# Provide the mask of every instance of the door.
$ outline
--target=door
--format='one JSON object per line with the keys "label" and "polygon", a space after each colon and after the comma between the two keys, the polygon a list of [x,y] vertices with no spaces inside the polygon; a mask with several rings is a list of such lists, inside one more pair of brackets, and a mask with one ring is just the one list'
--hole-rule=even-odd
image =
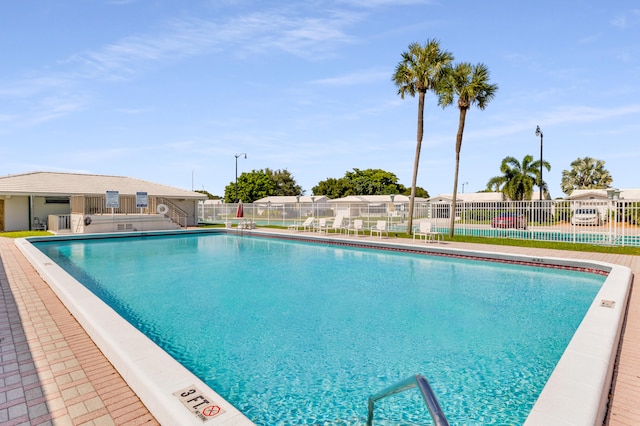
{"label": "door", "polygon": [[4,200],[0,200],[0,232],[4,232]]}

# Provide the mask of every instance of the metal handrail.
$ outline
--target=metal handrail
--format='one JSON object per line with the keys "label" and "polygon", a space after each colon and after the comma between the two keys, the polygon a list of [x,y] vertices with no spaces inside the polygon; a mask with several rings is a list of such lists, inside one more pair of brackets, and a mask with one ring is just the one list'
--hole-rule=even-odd
{"label": "metal handrail", "polygon": [[416,374],[405,379],[387,388],[380,392],[369,397],[368,402],[368,411],[367,426],[371,426],[373,422],[373,412],[375,402],[379,400],[387,397],[413,388],[418,387],[422,395],[431,416],[436,426],[449,426],[449,423],[445,416],[429,383],[426,378],[421,375]]}

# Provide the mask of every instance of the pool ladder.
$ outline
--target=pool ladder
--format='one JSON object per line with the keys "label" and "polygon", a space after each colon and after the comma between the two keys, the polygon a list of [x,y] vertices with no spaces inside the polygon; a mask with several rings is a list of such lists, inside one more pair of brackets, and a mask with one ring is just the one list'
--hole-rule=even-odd
{"label": "pool ladder", "polygon": [[444,414],[431,387],[426,378],[421,375],[417,374],[405,379],[387,388],[380,392],[369,397],[368,402],[368,409],[367,426],[371,426],[373,422],[373,412],[375,402],[379,400],[387,397],[413,388],[418,387],[422,395],[431,416],[436,426],[449,426],[449,423]]}

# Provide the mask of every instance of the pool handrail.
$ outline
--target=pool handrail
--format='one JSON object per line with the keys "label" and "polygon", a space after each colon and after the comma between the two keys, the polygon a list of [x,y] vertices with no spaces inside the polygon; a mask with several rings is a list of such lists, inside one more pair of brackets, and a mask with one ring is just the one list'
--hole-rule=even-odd
{"label": "pool handrail", "polygon": [[367,426],[372,426],[374,405],[376,401],[387,397],[413,388],[418,387],[422,395],[431,416],[436,426],[450,426],[429,383],[425,377],[419,374],[415,374],[385,389],[380,392],[369,397],[368,402],[368,409]]}

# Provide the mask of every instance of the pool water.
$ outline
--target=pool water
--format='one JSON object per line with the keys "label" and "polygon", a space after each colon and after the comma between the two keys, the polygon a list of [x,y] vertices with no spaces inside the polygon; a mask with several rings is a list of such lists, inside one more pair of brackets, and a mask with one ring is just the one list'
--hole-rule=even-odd
{"label": "pool water", "polygon": [[[210,234],[35,243],[35,245],[257,424],[315,424],[349,425],[366,423],[368,396],[412,375],[421,373],[429,380],[451,424],[522,424],[605,278],[596,274],[507,264],[225,234]],[[376,402],[375,424],[430,424],[429,412],[416,389]]]}

